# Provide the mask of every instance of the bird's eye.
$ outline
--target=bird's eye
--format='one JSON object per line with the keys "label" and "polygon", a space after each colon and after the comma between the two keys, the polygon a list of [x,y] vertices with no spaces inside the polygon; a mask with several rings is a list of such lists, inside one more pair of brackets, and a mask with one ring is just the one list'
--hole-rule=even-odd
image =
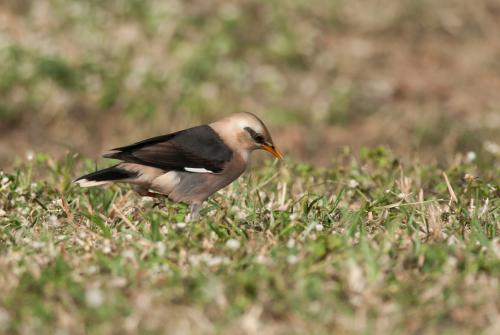
{"label": "bird's eye", "polygon": [[255,142],[261,144],[265,143],[265,141],[264,136],[255,132],[252,128],[248,127],[243,128],[247,131]]}
{"label": "bird's eye", "polygon": [[254,138],[255,142],[260,143],[258,144],[263,144],[265,141],[263,136],[261,135],[256,135]]}

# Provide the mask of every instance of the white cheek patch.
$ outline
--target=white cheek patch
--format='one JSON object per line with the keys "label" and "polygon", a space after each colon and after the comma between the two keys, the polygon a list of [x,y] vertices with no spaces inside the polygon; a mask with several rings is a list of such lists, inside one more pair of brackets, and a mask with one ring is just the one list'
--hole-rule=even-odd
{"label": "white cheek patch", "polygon": [[195,168],[185,167],[184,170],[188,172],[197,173],[213,173],[213,171],[208,170],[204,168]]}

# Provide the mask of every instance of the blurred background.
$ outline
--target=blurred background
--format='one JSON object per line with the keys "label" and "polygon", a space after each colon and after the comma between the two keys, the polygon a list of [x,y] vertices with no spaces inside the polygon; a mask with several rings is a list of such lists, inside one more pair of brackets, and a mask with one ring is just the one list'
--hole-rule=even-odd
{"label": "blurred background", "polygon": [[496,0],[283,0],[249,1],[130,0],[112,1],[90,0],[5,0],[0,2],[0,166],[6,166],[30,152],[45,152],[60,158],[69,151],[95,157],[108,148],[212,120],[233,112],[248,111],[260,115],[273,131],[276,143],[293,158],[319,165],[328,164],[336,152],[348,146],[354,150],[367,146],[387,145],[400,155],[432,160],[461,154],[473,160],[477,154],[498,157],[500,149],[500,1]]}

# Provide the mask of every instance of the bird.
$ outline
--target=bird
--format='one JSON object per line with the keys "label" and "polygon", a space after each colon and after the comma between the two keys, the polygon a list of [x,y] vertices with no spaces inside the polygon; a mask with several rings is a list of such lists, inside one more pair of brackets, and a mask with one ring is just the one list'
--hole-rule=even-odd
{"label": "bird", "polygon": [[115,183],[127,183],[132,185],[133,190],[141,196],[164,197],[175,203],[187,203],[190,209],[186,222],[198,219],[203,203],[212,195],[230,184],[244,173],[249,164],[251,152],[260,149],[268,152],[280,160],[284,157],[282,152],[276,147],[268,129],[260,118],[250,112],[242,112],[233,114],[214,122],[147,139],[128,145],[112,149],[101,157],[122,161],[117,164],[82,176],[72,181],[82,187],[89,187]]}

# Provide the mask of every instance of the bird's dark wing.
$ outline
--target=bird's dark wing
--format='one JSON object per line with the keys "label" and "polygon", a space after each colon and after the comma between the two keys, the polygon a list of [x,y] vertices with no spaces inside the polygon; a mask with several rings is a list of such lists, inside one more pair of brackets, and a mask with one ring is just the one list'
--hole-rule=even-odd
{"label": "bird's dark wing", "polygon": [[218,173],[222,171],[225,165],[232,157],[232,151],[223,141],[215,131],[209,125],[203,125],[166,135],[155,137],[138,142],[131,145],[113,149],[111,153],[104,155],[104,157],[118,159],[127,162],[140,164],[158,168],[165,170],[171,170],[208,173]]}

